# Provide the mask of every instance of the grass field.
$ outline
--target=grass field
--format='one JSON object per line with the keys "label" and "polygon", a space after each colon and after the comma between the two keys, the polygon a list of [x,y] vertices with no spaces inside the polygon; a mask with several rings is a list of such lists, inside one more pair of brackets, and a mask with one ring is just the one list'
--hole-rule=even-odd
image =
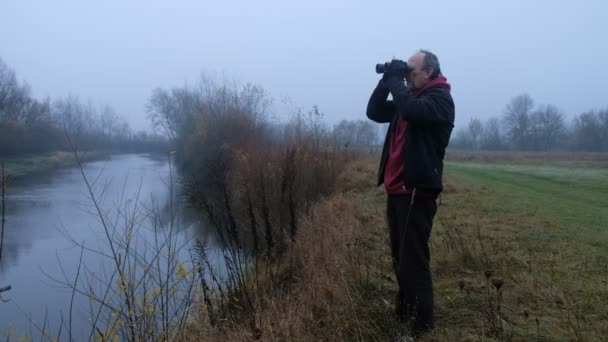
{"label": "grass field", "polygon": [[[4,162],[5,174],[7,174],[11,177],[21,177],[29,175],[53,170],[58,168],[76,165],[73,153],[71,152],[60,151],[52,153],[44,154],[27,155],[16,157],[12,157],[0,158],[0,160]],[[85,161],[100,159],[107,155],[101,152],[88,151],[86,152],[80,152],[80,158]]]}
{"label": "grass field", "polygon": [[[436,220],[431,244],[435,282],[437,315],[439,320],[436,335],[442,339],[478,339],[483,336],[520,340],[536,339],[559,340],[603,340],[608,336],[608,173],[606,155],[511,154],[450,155],[446,164],[446,188]],[[500,276],[505,282],[499,293],[489,280]],[[483,271],[491,271],[492,275],[487,280]],[[501,309],[497,308],[500,296]]]}
{"label": "grass field", "polygon": [[[435,294],[436,329],[432,334],[422,337],[421,341],[603,341],[608,335],[608,185],[608,157],[604,155],[576,154],[490,153],[451,153],[446,160],[444,188],[431,237],[431,255]],[[297,308],[309,313],[327,325],[327,332],[318,332],[309,326],[310,335],[300,336],[300,340],[360,340],[387,341],[398,340],[403,331],[392,314],[392,304],[397,288],[391,268],[388,232],[384,218],[386,197],[383,189],[374,187],[378,159],[374,156],[353,162],[339,182],[342,193],[319,205],[319,209],[340,204],[341,210],[329,210],[335,215],[322,218],[316,224],[348,241],[348,252],[339,251],[340,242],[332,246],[331,260],[346,260],[335,264],[316,262],[313,267],[334,270],[337,264],[348,270],[343,285],[331,287],[332,303],[321,316],[314,299]],[[330,283],[332,270],[320,276],[324,283]],[[307,244],[307,254],[316,250]]]}

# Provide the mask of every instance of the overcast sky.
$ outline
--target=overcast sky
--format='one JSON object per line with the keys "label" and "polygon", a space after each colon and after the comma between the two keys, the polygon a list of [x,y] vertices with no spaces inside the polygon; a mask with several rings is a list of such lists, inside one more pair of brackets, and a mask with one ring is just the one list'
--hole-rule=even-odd
{"label": "overcast sky", "polygon": [[378,79],[373,66],[394,57],[406,59],[419,48],[429,49],[438,55],[443,71],[451,84],[456,106],[456,126],[464,126],[472,116],[483,118],[501,114],[506,103],[515,95],[527,91],[538,104],[554,104],[571,116],[586,110],[608,106],[606,83],[608,76],[608,2],[604,1],[389,1],[253,1],[57,0],[0,0],[0,57],[32,86],[35,96],[56,98],[71,94],[111,105],[137,129],[149,128],[144,107],[153,88],[177,86],[196,81],[201,72],[224,74],[240,82],[252,82],[263,86],[275,97],[277,115],[282,114],[281,100],[287,97],[296,105],[306,109],[317,103],[332,124],[340,120],[365,118],[367,100]]}

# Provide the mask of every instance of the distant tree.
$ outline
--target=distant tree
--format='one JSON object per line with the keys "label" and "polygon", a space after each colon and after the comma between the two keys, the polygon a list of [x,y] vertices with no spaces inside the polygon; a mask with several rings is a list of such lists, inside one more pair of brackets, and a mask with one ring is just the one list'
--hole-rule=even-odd
{"label": "distant tree", "polygon": [[7,120],[8,113],[11,110],[13,99],[17,90],[18,86],[16,77],[15,72],[11,69],[0,59],[0,119]]}
{"label": "distant tree", "polygon": [[239,103],[239,106],[251,114],[255,122],[258,122],[264,119],[264,117],[273,101],[269,93],[261,86],[247,83],[240,91],[236,99]]}
{"label": "distant tree", "polygon": [[353,145],[354,141],[353,133],[355,129],[355,125],[354,121],[345,120],[341,120],[339,123],[334,126],[333,131],[333,136],[337,143],[343,146],[349,146]]}
{"label": "distant tree", "polygon": [[480,148],[487,150],[501,150],[506,148],[504,144],[503,138],[501,132],[499,119],[494,117],[487,120],[484,126],[483,132],[480,140]]}
{"label": "distant tree", "polygon": [[154,127],[161,130],[163,132],[172,140],[176,140],[178,133],[178,121],[176,111],[175,104],[169,91],[158,88],[154,90],[147,106],[148,116]]}
{"label": "distant tree", "polygon": [[87,102],[82,104],[81,113],[80,117],[83,122],[82,126],[84,130],[83,134],[87,136],[90,141],[89,143],[93,143],[93,141],[100,136],[100,124],[99,113],[97,108],[90,99]]}
{"label": "distant tree", "polygon": [[366,120],[357,120],[355,123],[356,131],[356,135],[355,144],[362,146],[371,146],[377,144],[378,137],[377,128],[375,124],[370,121]]}
{"label": "distant tree", "polygon": [[513,98],[507,105],[504,112],[504,122],[509,139],[514,148],[524,150],[529,148],[530,140],[530,133],[531,125],[530,118],[534,105],[532,98],[527,94],[522,94]]}
{"label": "distant tree", "polygon": [[376,125],[368,120],[342,120],[333,128],[333,135],[337,143],[343,146],[368,146],[375,145],[378,141],[378,134]]}
{"label": "distant tree", "polygon": [[32,100],[30,86],[26,83],[20,84],[17,80],[15,72],[11,69],[0,59],[0,120],[9,120],[22,122],[27,115],[28,106],[29,106]]}
{"label": "distant tree", "polygon": [[126,141],[131,140],[132,136],[132,131],[130,126],[124,119],[120,118],[117,122],[116,127],[113,134],[114,138],[115,139],[119,141]]}
{"label": "distant tree", "polygon": [[469,129],[460,128],[454,132],[452,137],[449,142],[449,148],[456,149],[472,149],[473,147],[468,130]]}
{"label": "distant tree", "polygon": [[114,109],[110,106],[107,105],[102,108],[100,116],[100,126],[101,134],[105,143],[109,142],[115,134],[114,129],[117,124],[119,118]]}
{"label": "distant tree", "polygon": [[530,145],[537,150],[549,150],[558,148],[564,145],[564,141],[566,130],[562,113],[554,105],[547,105],[541,107],[530,115]]}
{"label": "distant tree", "polygon": [[480,145],[480,138],[483,131],[483,127],[481,121],[474,117],[470,119],[468,126],[468,138],[473,149],[479,149]]}
{"label": "distant tree", "polygon": [[25,125],[31,127],[31,126],[42,125],[51,126],[51,108],[50,99],[46,98],[45,100],[39,101],[35,99],[31,99],[28,103],[23,120],[24,120]]}
{"label": "distant tree", "polygon": [[597,112],[597,114],[600,134],[600,138],[601,144],[600,150],[605,152],[608,151],[608,108],[605,108]]}
{"label": "distant tree", "polygon": [[76,142],[80,139],[82,134],[84,134],[85,122],[84,114],[85,112],[85,107],[77,96],[71,95],[62,99],[57,99],[53,104],[52,112],[55,120],[59,127],[61,129],[66,133]]}
{"label": "distant tree", "polygon": [[[76,95],[57,99],[51,103],[49,98],[39,100],[32,97],[29,85],[24,82],[18,83],[16,73],[0,59],[0,154],[7,155],[17,155],[27,153],[44,153],[69,148],[65,140],[66,132],[78,149],[102,149],[106,148],[128,150],[135,149],[140,150],[165,148],[166,141],[156,136],[143,136],[141,141],[133,141],[140,136],[134,136],[129,125],[109,106],[98,108],[92,101],[82,102]],[[174,97],[181,99],[178,95]]]}
{"label": "distant tree", "polygon": [[608,151],[608,108],[598,111],[591,111],[580,114],[574,121],[573,134],[575,148],[585,151]]}
{"label": "distant tree", "polygon": [[[147,106],[148,117],[151,121],[155,128],[159,129],[173,141],[186,136],[193,128],[195,116],[203,110],[203,99],[201,94],[184,86],[183,88],[174,88],[170,90],[166,90],[158,88],[154,90]],[[225,111],[229,100],[226,96],[211,96],[215,101],[220,97],[225,101],[214,102],[210,101],[204,104],[209,108],[204,109],[208,113],[216,113],[221,111]]]}

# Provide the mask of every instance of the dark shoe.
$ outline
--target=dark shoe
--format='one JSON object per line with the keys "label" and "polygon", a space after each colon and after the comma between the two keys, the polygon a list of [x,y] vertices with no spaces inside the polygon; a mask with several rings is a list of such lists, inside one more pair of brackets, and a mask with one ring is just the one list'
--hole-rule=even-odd
{"label": "dark shoe", "polygon": [[397,317],[401,320],[404,320],[405,318],[406,313],[405,306],[401,292],[400,291],[396,294],[395,301],[395,307],[394,312]]}
{"label": "dark shoe", "polygon": [[413,336],[418,337],[429,333],[433,331],[434,327],[433,328],[433,323],[425,323],[413,321],[411,332]]}

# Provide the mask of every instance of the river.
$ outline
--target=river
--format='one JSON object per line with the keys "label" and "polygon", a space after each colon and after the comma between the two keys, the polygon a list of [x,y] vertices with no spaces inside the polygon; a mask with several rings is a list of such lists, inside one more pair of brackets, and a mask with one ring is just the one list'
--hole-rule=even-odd
{"label": "river", "polygon": [[[71,291],[55,280],[74,280],[82,251],[82,273],[93,274],[106,263],[96,251],[107,250],[107,239],[79,168],[73,167],[16,180],[8,185],[6,192],[6,217],[3,252],[0,261],[0,287],[10,285],[13,289],[2,294],[2,298],[8,302],[0,302],[0,337],[5,336],[11,327],[13,337],[29,335],[38,337],[46,319],[51,334],[56,336],[61,318],[67,319],[70,307]],[[176,174],[167,157],[138,154],[112,155],[108,160],[89,162],[84,167],[84,171],[103,210],[110,217],[115,217],[111,224],[121,225],[124,213],[140,212],[136,225],[143,227],[138,234],[139,243],[154,239],[153,221],[146,214],[156,208],[165,224],[169,217],[177,217],[175,225],[181,238],[206,240],[212,250],[217,247],[213,234],[206,230],[184,202],[176,182]],[[86,296],[76,295],[73,312],[73,326],[84,334],[91,325]]]}

